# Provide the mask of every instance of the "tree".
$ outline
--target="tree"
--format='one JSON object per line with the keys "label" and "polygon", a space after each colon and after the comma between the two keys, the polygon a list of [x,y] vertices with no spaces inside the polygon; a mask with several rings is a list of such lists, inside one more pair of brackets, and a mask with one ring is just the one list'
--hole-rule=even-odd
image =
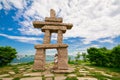
{"label": "tree", "polygon": [[78,61],[81,55],[80,56],[80,52],[78,52],[75,58],[76,61]]}
{"label": "tree", "polygon": [[82,53],[84,63],[85,62],[87,61],[87,57],[86,53]]}
{"label": "tree", "polygon": [[8,64],[9,63],[15,58],[17,53],[15,49],[9,46],[5,46],[7,47],[0,47],[0,66],[3,66]]}
{"label": "tree", "polygon": [[97,48],[91,47],[93,48],[90,48],[87,50],[89,55],[88,56],[91,63],[93,63],[98,66],[107,66],[109,61],[108,55],[109,53],[107,49],[105,47],[101,48]]}
{"label": "tree", "polygon": [[112,49],[112,55],[111,53],[112,59],[112,66],[115,67],[119,67],[120,69],[120,45],[117,46]]}
{"label": "tree", "polygon": [[104,47],[102,48],[96,48],[92,47],[88,49],[87,48],[88,56],[88,57],[91,63],[93,64],[93,63],[98,66],[112,67],[120,68],[120,58],[119,60],[120,56],[120,45],[119,45],[115,47],[111,50],[108,50],[108,49]]}
{"label": "tree", "polygon": [[97,59],[98,49],[94,47],[90,47],[92,48],[87,49],[89,61],[93,64],[96,64]]}

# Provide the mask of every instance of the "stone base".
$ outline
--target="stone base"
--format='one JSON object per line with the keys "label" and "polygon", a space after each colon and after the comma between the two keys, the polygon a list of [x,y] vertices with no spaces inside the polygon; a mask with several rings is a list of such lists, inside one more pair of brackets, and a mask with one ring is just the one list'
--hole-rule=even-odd
{"label": "stone base", "polygon": [[58,70],[60,69],[54,70],[52,68],[51,72],[56,73],[70,73],[74,72],[74,69],[72,68],[70,68],[66,70]]}

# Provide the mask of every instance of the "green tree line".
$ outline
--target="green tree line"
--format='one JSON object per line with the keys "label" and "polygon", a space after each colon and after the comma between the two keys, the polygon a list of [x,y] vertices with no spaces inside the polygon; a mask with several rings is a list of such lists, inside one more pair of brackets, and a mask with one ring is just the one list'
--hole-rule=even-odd
{"label": "green tree line", "polygon": [[0,46],[0,66],[4,66],[11,62],[16,56],[17,52],[15,51],[17,50],[9,46],[4,46],[6,47]]}
{"label": "green tree line", "polygon": [[115,46],[113,49],[110,50],[104,47],[102,48],[98,48],[92,47],[88,49],[87,48],[88,56],[90,63],[98,66],[111,67],[116,67],[120,68],[120,45]]}

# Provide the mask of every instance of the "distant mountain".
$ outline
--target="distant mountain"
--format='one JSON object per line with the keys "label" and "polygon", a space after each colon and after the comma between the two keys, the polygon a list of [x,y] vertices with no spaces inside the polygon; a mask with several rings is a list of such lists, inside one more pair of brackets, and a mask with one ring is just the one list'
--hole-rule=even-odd
{"label": "distant mountain", "polygon": [[[17,57],[10,63],[23,63],[30,62],[34,61],[34,55],[17,55]],[[53,62],[54,60],[54,55],[46,55],[46,62]],[[69,57],[72,59],[70,60],[74,60],[74,57],[76,56],[69,55]]]}

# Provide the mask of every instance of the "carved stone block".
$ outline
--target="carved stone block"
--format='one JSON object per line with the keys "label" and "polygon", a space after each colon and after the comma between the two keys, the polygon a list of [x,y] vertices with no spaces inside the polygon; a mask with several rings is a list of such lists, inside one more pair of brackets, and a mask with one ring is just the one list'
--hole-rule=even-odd
{"label": "carved stone block", "polygon": [[62,70],[60,69],[64,70],[68,69],[68,58],[67,54],[68,56],[67,49],[68,48],[59,48],[57,49],[58,53],[58,69]]}
{"label": "carved stone block", "polygon": [[33,68],[33,70],[45,70],[45,49],[37,49],[36,52],[34,63]]}

